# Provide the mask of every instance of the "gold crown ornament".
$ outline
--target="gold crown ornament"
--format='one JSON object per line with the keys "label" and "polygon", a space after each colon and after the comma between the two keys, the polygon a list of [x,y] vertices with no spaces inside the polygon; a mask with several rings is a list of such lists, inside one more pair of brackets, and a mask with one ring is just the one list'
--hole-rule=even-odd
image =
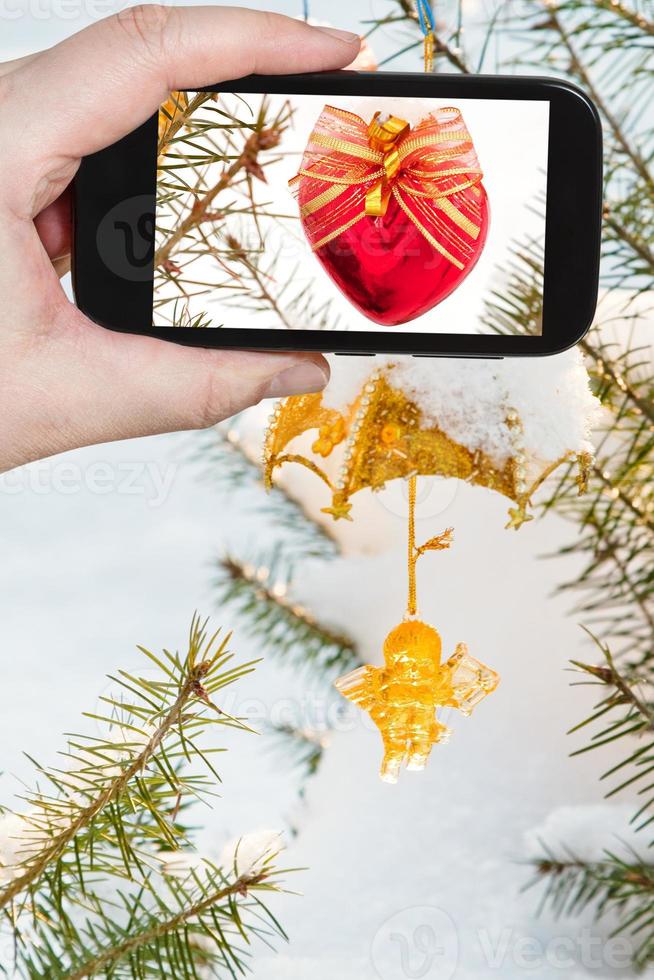
{"label": "gold crown ornament", "polygon": [[[331,502],[322,510],[336,519],[351,519],[351,497],[362,489],[382,490],[392,479],[433,475],[458,479],[499,492],[512,502],[507,527],[517,528],[531,519],[528,510],[531,499],[544,480],[560,465],[574,458],[578,459],[580,492],[585,488],[590,457],[587,452],[570,451],[540,469],[537,461],[529,459],[523,444],[521,419],[514,407],[506,405],[503,421],[510,433],[511,454],[501,466],[481,449],[471,449],[454,439],[443,429],[426,419],[416,400],[392,383],[393,364],[372,372],[352,402],[343,410],[325,406],[322,393],[290,397],[276,404],[266,431],[263,458],[265,484],[270,489],[276,468],[290,462],[305,466],[322,479],[331,492]],[[309,455],[293,451],[290,443],[313,429],[317,432]],[[335,449],[342,446],[338,470],[330,473],[323,461],[336,456]]]}
{"label": "gold crown ornament", "polygon": [[[380,774],[385,781],[396,782],[403,762],[411,770],[423,770],[433,745],[446,739],[450,731],[438,720],[437,709],[456,708],[466,715],[499,684],[499,675],[470,655],[462,642],[448,660],[441,663],[441,638],[436,630],[417,616],[416,564],[426,552],[447,549],[453,540],[451,527],[418,546],[414,537],[417,476],[434,475],[466,481],[502,493],[511,503],[507,527],[517,529],[531,517],[528,511],[532,496],[545,479],[562,463],[577,458],[579,492],[584,491],[591,457],[587,452],[570,451],[546,465],[526,452],[520,414],[509,405],[499,407],[512,451],[501,464],[481,449],[472,449],[457,441],[426,415],[418,400],[393,382],[395,366],[391,361],[369,375],[352,401],[343,410],[326,405],[321,393],[290,397],[276,404],[266,433],[263,458],[266,487],[272,487],[274,470],[287,463],[298,463],[315,473],[327,485],[332,499],[322,510],[336,519],[351,519],[351,497],[365,487],[377,491],[396,478],[409,480],[408,539],[408,598],[405,619],[385,638],[383,667],[363,666],[335,682],[339,692],[371,715],[381,734],[385,750]],[[315,433],[310,454],[302,452],[294,444],[309,432]]]}

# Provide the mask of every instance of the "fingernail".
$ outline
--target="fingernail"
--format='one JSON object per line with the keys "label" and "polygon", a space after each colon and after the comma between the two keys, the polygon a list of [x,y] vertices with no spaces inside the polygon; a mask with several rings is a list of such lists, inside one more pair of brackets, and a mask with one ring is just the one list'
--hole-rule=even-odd
{"label": "fingernail", "polygon": [[296,364],[284,370],[272,378],[269,384],[267,393],[267,397],[280,397],[321,391],[329,379],[328,372],[312,361],[307,360]]}
{"label": "fingernail", "polygon": [[359,35],[355,33],[330,27],[320,25],[319,27],[317,24],[317,29],[338,39],[349,43],[353,43],[356,41],[360,43],[361,39]]}

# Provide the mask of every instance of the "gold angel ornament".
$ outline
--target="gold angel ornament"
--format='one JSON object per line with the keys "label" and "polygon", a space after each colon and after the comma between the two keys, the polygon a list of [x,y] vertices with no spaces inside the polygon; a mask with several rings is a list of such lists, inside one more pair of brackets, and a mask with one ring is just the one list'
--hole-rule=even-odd
{"label": "gold angel ornament", "polygon": [[403,761],[408,770],[419,771],[424,769],[433,745],[448,740],[451,731],[437,719],[437,708],[455,707],[468,716],[477,704],[499,684],[499,675],[472,657],[464,643],[458,644],[453,655],[443,664],[441,638],[436,629],[417,618],[415,569],[418,558],[428,550],[440,550],[450,546],[453,531],[449,529],[416,549],[414,538],[414,522],[416,479],[411,476],[409,486],[410,508],[409,537],[409,597],[406,617],[386,638],[383,649],[384,665],[380,667],[365,665],[337,680],[336,687],[345,697],[370,714],[382,737],[384,752],[380,775],[385,782],[396,783]]}
{"label": "gold angel ornament", "polygon": [[[343,363],[334,368],[335,379],[323,393],[291,397],[276,405],[267,430],[264,451],[265,481],[270,488],[276,468],[292,462],[309,468],[326,483],[332,497],[323,510],[335,519],[351,519],[352,496],[364,488],[381,491],[389,480],[407,478],[409,487],[408,542],[408,599],[405,619],[388,634],[383,647],[383,666],[363,666],[337,681],[335,686],[347,699],[368,712],[380,731],[384,747],[381,777],[396,783],[403,762],[411,770],[423,770],[434,744],[445,741],[450,732],[438,717],[438,709],[454,708],[466,715],[499,685],[499,674],[471,656],[464,642],[458,644],[452,656],[443,662],[439,632],[418,617],[416,590],[416,563],[424,554],[451,546],[451,527],[417,547],[415,539],[416,480],[419,475],[451,477],[496,491],[510,500],[508,527],[516,529],[531,519],[528,509],[533,495],[548,475],[565,462],[577,464],[579,492],[583,492],[591,459],[587,433],[597,409],[579,353],[572,351],[553,359],[496,363],[480,361],[465,363],[435,359],[420,366],[410,359],[385,358],[373,372],[352,365],[349,380]],[[310,453],[304,447],[311,431]]]}
{"label": "gold angel ornament", "polygon": [[384,667],[365,665],[336,681],[336,688],[352,702],[368,712],[380,731],[384,748],[380,775],[385,782],[396,783],[403,762],[408,770],[419,771],[424,769],[433,745],[448,740],[451,731],[437,719],[437,708],[455,707],[467,716],[487,694],[493,693],[499,682],[499,675],[470,656],[465,643],[459,643],[454,653],[445,663],[441,663],[441,638],[436,629],[417,619],[407,618],[390,632],[384,643]]}

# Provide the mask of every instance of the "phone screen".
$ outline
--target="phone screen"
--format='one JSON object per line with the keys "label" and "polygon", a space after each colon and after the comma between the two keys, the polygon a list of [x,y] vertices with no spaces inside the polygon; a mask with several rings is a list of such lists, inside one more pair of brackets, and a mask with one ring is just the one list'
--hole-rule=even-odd
{"label": "phone screen", "polygon": [[[186,92],[174,94],[160,109],[155,244],[154,325],[183,327],[406,332],[417,333],[477,334],[494,332],[490,313],[516,263],[526,270],[536,310],[542,297],[550,102],[501,99],[422,99],[367,96],[285,95]],[[530,333],[541,333],[542,316],[536,315]]]}

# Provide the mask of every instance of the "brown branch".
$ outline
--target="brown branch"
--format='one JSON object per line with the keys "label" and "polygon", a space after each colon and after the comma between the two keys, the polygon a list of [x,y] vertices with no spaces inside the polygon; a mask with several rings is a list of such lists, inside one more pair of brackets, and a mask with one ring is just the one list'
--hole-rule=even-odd
{"label": "brown branch", "polygon": [[120,798],[132,780],[142,772],[173,726],[179,723],[184,709],[189,702],[197,697],[198,687],[207,670],[207,663],[201,663],[192,668],[174,703],[144,748],[125,770],[115,779],[87,806],[80,810],[76,818],[62,831],[54,836],[41,851],[28,861],[22,874],[13,879],[0,895],[0,909],[5,908],[21,893],[34,884],[49,865],[57,861],[82,829],[90,825],[93,821],[107,806]]}
{"label": "brown branch", "polygon": [[[157,157],[161,157],[177,134],[183,127],[189,123],[194,113],[204,104],[214,98],[214,93],[198,93],[187,105],[183,111],[177,111],[166,127],[159,141]],[[173,93],[172,97],[175,98],[182,93]]]}
{"label": "brown branch", "polygon": [[131,936],[120,944],[109,949],[89,960],[82,966],[66,976],[66,980],[81,980],[85,978],[98,976],[103,969],[125,959],[131,953],[181,928],[192,919],[208,911],[218,903],[235,895],[246,895],[248,889],[261,883],[268,876],[267,872],[260,872],[253,875],[240,877],[232,884],[210,895],[169,919],[155,925],[149,930]]}
{"label": "brown branch", "polygon": [[633,10],[620,0],[593,0],[595,7],[615,15],[626,21],[636,28],[651,36],[654,36],[654,22],[647,19],[644,15]]}
{"label": "brown branch", "polygon": [[576,661],[572,661],[573,665],[596,678],[606,685],[614,687],[622,696],[625,701],[637,710],[644,720],[643,730],[654,730],[654,712],[650,706],[640,698],[636,692],[622,676],[616,667],[608,646],[601,647],[609,667],[595,667]]}
{"label": "brown branch", "polygon": [[581,61],[566,29],[555,11],[548,6],[547,0],[543,0],[549,15],[548,26],[552,26],[557,32],[567,51],[570,58],[571,70],[577,76],[591,96],[612,130],[615,139],[647,186],[650,196],[654,196],[654,179],[644,158],[628,141],[617,118],[608,107],[606,103],[593,83],[585,67]]}
{"label": "brown branch", "polygon": [[646,263],[650,271],[654,276],[654,252],[649,248],[645,242],[636,236],[617,221],[609,214],[605,214],[604,219],[604,224],[615,232],[619,239],[627,243],[638,256]]}
{"label": "brown branch", "polygon": [[639,413],[654,424],[654,402],[640,396],[636,390],[615,367],[611,362],[607,360],[601,352],[595,348],[588,338],[580,342],[580,346],[584,353],[593,359],[604,374],[609,377],[630,400]]}
{"label": "brown branch", "polygon": [[264,282],[264,278],[255,263],[250,261],[247,253],[238,239],[230,234],[227,238],[227,243],[235,258],[244,265],[253,281],[259,288],[261,297],[275,314],[285,328],[291,330],[295,328],[288,318],[285,312]]}
{"label": "brown branch", "polygon": [[279,144],[280,132],[274,128],[254,131],[248,138],[240,154],[223,173],[217,183],[202,197],[198,197],[187,216],[156,252],[154,262],[156,269],[168,261],[177,245],[205,220],[213,202],[220,193],[229,187],[235,178],[243,171],[263,175],[258,160],[259,151],[270,149]]}

